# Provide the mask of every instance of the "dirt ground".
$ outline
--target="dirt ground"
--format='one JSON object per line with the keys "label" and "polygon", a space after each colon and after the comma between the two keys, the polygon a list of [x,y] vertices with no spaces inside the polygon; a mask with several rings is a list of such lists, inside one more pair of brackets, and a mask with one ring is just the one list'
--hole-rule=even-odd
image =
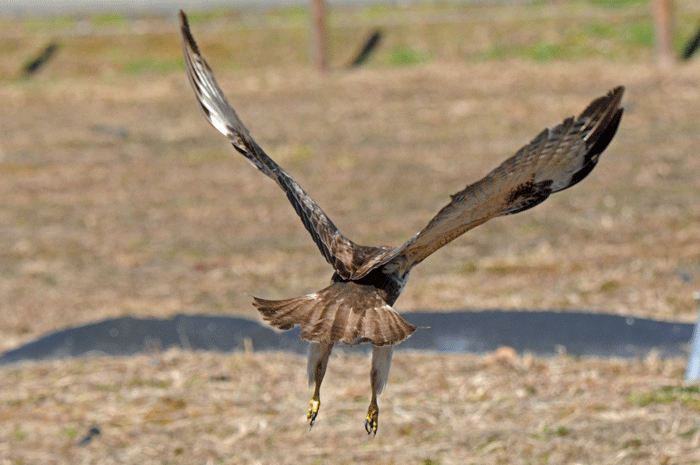
{"label": "dirt ground", "polygon": [[[212,49],[210,63],[234,106],[262,147],[297,179],[348,237],[362,244],[400,244],[425,225],[453,193],[481,177],[543,129],[581,111],[590,100],[623,83],[626,112],[617,136],[588,179],[530,211],[489,222],[450,244],[416,268],[396,308],[410,319],[410,310],[498,309],[502,308],[584,310],[688,321],[697,317],[693,294],[700,286],[700,156],[700,59],[659,71],[648,59],[591,57],[561,61],[536,61],[519,57],[469,62],[448,55],[406,66],[376,64],[350,72],[336,68],[323,76],[300,63],[230,68],[204,22],[192,27]],[[303,422],[308,399],[303,358],[281,354],[217,355],[170,352],[131,359],[90,359],[3,367],[0,372],[0,463],[611,463],[699,463],[698,391],[682,386],[683,360],[612,361],[397,353],[387,389],[380,400],[380,431],[375,439],[364,438],[363,421],[369,392],[367,359],[341,355],[333,359],[323,394],[324,403],[317,426],[309,433]],[[6,71],[30,47],[18,39],[16,49],[2,65],[0,100],[0,350],[8,350],[53,330],[123,315],[165,317],[180,313],[223,314],[256,318],[250,295],[283,299],[325,287],[331,272],[278,188],[243,160],[204,120],[197,109],[183,69],[119,73],[110,68],[111,53],[101,51],[100,60],[73,53],[30,80],[17,80]],[[85,447],[74,445],[94,423],[103,432]],[[162,43],[169,57],[180,53],[177,36],[169,32]]]}

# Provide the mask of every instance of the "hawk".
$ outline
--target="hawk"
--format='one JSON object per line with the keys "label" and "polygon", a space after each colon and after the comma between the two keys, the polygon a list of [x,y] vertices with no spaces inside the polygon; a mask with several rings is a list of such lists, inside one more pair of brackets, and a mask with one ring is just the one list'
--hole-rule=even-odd
{"label": "hawk", "polygon": [[307,416],[310,427],[314,424],[320,405],[320,388],[334,343],[354,344],[373,343],[373,350],[370,374],[371,398],[365,421],[366,433],[376,435],[379,411],[377,400],[387,381],[394,346],[412,335],[417,328],[405,320],[392,308],[406,284],[411,269],[431,254],[467,231],[493,218],[525,211],[543,202],[551,194],[573,186],[589,174],[616,133],[623,113],[620,103],[625,88],[621,86],[596,99],[577,117],[568,118],[554,128],[545,130],[483,178],[451,196],[451,200],[422,230],[398,247],[360,246],[344,236],[316,203],[289,174],[267,155],[252,137],[224,95],[198,48],[189,27],[186,15],[180,10],[182,44],[187,73],[201,111],[212,126],[228,138],[234,148],[282,189],[323,256],[334,269],[329,287],[307,295],[283,300],[268,300],[255,297],[253,303],[265,321],[283,331],[300,325],[302,339],[310,342],[307,366],[310,384],[315,385]]}

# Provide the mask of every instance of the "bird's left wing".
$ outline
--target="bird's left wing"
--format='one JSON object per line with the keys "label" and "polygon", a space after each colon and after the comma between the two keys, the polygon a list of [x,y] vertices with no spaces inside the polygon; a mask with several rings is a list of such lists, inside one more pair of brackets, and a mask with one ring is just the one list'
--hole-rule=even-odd
{"label": "bird's left wing", "polygon": [[538,136],[482,179],[451,196],[451,202],[441,209],[425,228],[404,244],[371,259],[353,273],[353,279],[359,279],[373,269],[393,261],[406,270],[410,269],[435,251],[469,230],[495,217],[517,213],[532,208],[547,199],[549,195],[575,185],[590,173],[616,133],[623,111],[620,104],[624,89],[621,85],[593,101],[577,118],[568,118],[556,127],[542,131]]}
{"label": "bird's left wing", "polygon": [[358,252],[368,253],[367,248],[355,244],[343,235],[321,209],[296,181],[270,158],[254,140],[224,95],[217,83],[211,70],[201,55],[190,30],[186,15],[180,11],[182,45],[188,77],[201,110],[212,126],[228,138],[236,150],[242,154],[262,172],[275,181],[284,192],[324,257],[335,269],[342,278],[349,278],[356,265]]}

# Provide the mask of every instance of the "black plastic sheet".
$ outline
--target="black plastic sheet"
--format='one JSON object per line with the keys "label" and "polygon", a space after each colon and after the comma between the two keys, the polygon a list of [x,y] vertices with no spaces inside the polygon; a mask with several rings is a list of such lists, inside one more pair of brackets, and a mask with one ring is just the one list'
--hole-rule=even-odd
{"label": "black plastic sheet", "polygon": [[[415,312],[402,314],[411,323],[420,327],[409,339],[397,346],[397,350],[407,349],[423,351],[485,353],[503,346],[513,347],[518,353],[529,353],[540,356],[551,356],[563,353],[579,356],[642,358],[654,352],[661,357],[687,356],[694,325],[690,323],[672,322],[616,315],[575,312],[485,311],[464,311],[444,313]],[[58,331],[0,355],[0,365],[23,361],[101,355],[127,356],[145,352],[155,352],[173,347],[189,350],[229,352],[244,350],[306,352],[307,344],[299,338],[299,328],[284,332],[275,331],[263,323],[235,317],[192,315],[177,315],[169,319],[123,317]],[[369,350],[369,344],[363,344],[346,350]]]}

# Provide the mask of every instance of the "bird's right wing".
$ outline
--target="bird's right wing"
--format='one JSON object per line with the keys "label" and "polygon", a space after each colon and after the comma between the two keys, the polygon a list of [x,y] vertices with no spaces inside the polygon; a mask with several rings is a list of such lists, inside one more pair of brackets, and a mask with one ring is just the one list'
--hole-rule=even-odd
{"label": "bird's right wing", "polygon": [[217,83],[211,70],[201,55],[190,30],[186,15],[180,11],[182,45],[188,77],[201,110],[212,126],[228,138],[236,150],[242,154],[262,172],[272,179],[281,187],[324,257],[335,269],[342,278],[349,278],[357,262],[358,252],[368,253],[365,247],[358,246],[343,235],[315,202],[300,186],[297,182],[268,156],[254,140],[224,95]]}

